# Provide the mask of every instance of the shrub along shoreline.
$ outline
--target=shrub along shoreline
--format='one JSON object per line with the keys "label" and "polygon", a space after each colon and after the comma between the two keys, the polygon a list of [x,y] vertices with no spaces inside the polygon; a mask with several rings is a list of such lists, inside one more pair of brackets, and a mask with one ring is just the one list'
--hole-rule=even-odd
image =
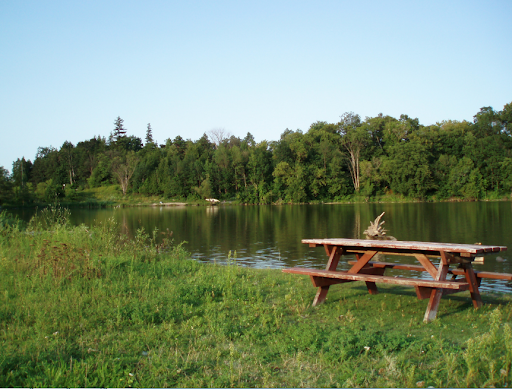
{"label": "shrub along shoreline", "polygon": [[[64,198],[57,202],[60,206],[70,208],[103,208],[149,206],[211,206],[212,204],[206,200],[175,198],[168,198],[164,196],[149,196],[131,193],[124,196],[117,185],[112,185],[105,188],[97,188],[78,191],[73,199],[69,198]],[[461,197],[437,198],[435,196],[422,199],[391,194],[385,195],[364,196],[360,195],[350,195],[334,200],[298,202],[278,200],[271,203],[245,203],[235,198],[228,200],[223,200],[220,204],[252,205],[315,204],[346,204],[369,203],[408,203],[431,202],[437,203],[446,202],[491,201],[512,201],[512,196],[498,196],[491,192],[489,195],[485,195],[478,200],[470,199],[465,199]],[[46,203],[42,201],[34,202],[23,202],[12,199],[11,202],[3,203],[2,208],[6,209],[27,208],[43,208],[55,204],[55,201]]]}
{"label": "shrub along shoreline", "polygon": [[314,308],[310,305],[315,292],[308,278],[284,274],[277,270],[261,270],[239,267],[234,258],[228,266],[201,263],[191,260],[182,246],[164,236],[163,243],[156,245],[158,231],[149,234],[140,229],[132,241],[121,234],[113,218],[90,228],[84,226],[72,227],[67,224],[68,211],[56,207],[40,212],[24,229],[1,213],[0,225],[0,386],[65,387],[136,387],[429,387],[506,387],[512,382],[512,314],[511,295],[483,294],[484,308],[475,311],[466,292],[443,297],[437,319],[428,325],[422,322],[426,301],[418,301],[413,290],[380,286],[381,294],[369,296],[364,285],[333,287],[326,303]]}

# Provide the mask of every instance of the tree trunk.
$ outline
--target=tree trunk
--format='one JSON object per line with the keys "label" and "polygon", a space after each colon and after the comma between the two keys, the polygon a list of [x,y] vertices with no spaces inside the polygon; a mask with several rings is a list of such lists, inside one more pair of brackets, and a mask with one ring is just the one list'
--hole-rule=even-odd
{"label": "tree trunk", "polygon": [[359,156],[360,152],[359,148],[352,148],[346,147],[350,157],[349,165],[349,169],[355,190],[357,192],[359,192],[360,186],[360,179],[359,160]]}

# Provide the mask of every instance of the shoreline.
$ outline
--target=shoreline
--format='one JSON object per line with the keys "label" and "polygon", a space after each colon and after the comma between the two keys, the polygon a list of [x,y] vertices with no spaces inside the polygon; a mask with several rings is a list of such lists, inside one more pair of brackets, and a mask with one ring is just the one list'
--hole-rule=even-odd
{"label": "shoreline", "polygon": [[[352,199],[336,201],[318,201],[294,203],[290,202],[254,203],[241,203],[235,200],[220,200],[220,202],[215,204],[200,200],[186,201],[147,202],[143,201],[136,202],[124,201],[121,199],[116,199],[105,201],[94,199],[79,202],[73,201],[60,201],[56,203],[61,206],[69,208],[104,208],[135,207],[148,206],[155,207],[162,206],[160,207],[208,206],[235,205],[246,206],[269,205],[275,206],[290,205],[313,205],[317,204],[332,205],[363,204],[381,204],[414,203],[440,203],[463,202],[511,202],[512,198],[507,197],[499,198],[487,198],[476,200],[467,200],[456,198],[438,200],[402,199],[392,198],[377,198],[365,200],[359,199]],[[5,204],[0,206],[0,210],[19,209],[42,208],[54,205],[55,203],[46,203],[21,204]]]}

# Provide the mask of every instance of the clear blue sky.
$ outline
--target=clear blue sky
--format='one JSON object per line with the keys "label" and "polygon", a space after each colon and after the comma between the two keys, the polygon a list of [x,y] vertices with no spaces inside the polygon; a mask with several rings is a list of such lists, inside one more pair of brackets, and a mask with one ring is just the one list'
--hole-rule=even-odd
{"label": "clear blue sky", "polygon": [[445,120],[471,120],[482,106],[493,106],[497,111],[512,100],[512,1],[222,1],[108,1],[48,1],[0,0],[0,165],[11,171],[14,159],[24,157],[33,161],[39,145],[59,147],[67,140],[74,143],[99,135],[108,137],[117,116],[122,116],[129,134],[144,138],[147,123],[151,123],[155,139],[161,143],[178,135],[195,141],[212,128],[223,128],[239,138],[251,132],[257,140],[277,140],[286,128],[307,130],[314,121],[337,122],[344,112],[352,111],[364,117],[382,113],[396,117],[403,113],[416,118],[426,125]]}

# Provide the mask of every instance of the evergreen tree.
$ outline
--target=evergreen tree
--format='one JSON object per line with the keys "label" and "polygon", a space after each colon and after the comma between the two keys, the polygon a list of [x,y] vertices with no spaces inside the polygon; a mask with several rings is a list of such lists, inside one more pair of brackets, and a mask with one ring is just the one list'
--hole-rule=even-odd
{"label": "evergreen tree", "polygon": [[9,172],[2,166],[0,166],[0,205],[1,205],[8,201],[12,198],[12,188],[11,181],[9,176]]}
{"label": "evergreen tree", "polygon": [[125,136],[126,132],[126,130],[123,125],[124,121],[123,119],[122,119],[118,116],[114,123],[115,125],[113,136],[116,141]]}
{"label": "evergreen tree", "polygon": [[145,142],[146,142],[146,145],[150,143],[155,143],[153,138],[151,124],[149,123],[148,122],[147,126]]}

